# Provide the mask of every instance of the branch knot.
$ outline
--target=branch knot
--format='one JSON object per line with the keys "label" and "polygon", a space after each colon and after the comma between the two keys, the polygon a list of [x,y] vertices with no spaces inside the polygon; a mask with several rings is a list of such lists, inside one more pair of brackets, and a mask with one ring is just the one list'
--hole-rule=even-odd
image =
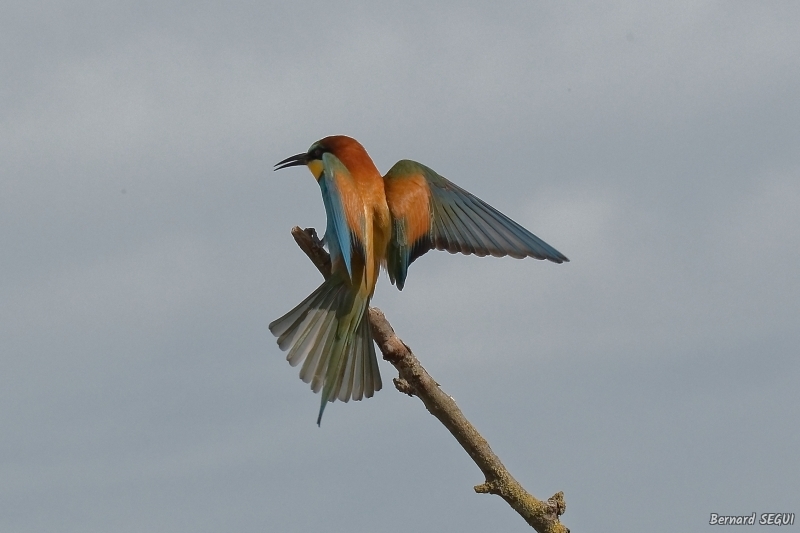
{"label": "branch knot", "polygon": [[402,378],[394,378],[393,382],[397,390],[402,393],[406,394],[409,396],[414,396],[414,389],[408,381]]}

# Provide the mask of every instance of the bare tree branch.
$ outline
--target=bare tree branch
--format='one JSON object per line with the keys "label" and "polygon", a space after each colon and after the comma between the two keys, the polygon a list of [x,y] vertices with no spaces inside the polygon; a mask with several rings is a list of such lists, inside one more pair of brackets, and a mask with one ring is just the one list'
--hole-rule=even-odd
{"label": "bare tree branch", "polygon": [[[565,513],[566,507],[563,492],[558,492],[546,501],[539,500],[530,494],[514,479],[491,449],[488,443],[464,416],[452,398],[441,390],[437,382],[428,374],[408,347],[394,332],[382,311],[372,306],[370,310],[370,322],[374,339],[385,359],[395,366],[400,376],[394,379],[394,384],[400,392],[420,398],[427,410],[444,425],[461,445],[485,475],[485,482],[473,488],[478,493],[496,494],[501,497],[539,533],[569,533],[569,529],[560,523],[559,516]],[[303,230],[296,226],[291,232],[298,244],[326,278],[330,275],[331,269],[330,257],[324,249],[313,228]]]}

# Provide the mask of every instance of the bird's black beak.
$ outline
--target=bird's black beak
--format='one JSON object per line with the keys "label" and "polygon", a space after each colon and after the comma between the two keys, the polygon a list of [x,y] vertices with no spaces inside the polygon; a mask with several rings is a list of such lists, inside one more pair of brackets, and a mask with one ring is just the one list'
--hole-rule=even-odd
{"label": "bird's black beak", "polygon": [[309,161],[309,155],[306,153],[302,153],[290,157],[283,160],[276,164],[274,170],[277,170],[289,167],[294,166],[306,165]]}

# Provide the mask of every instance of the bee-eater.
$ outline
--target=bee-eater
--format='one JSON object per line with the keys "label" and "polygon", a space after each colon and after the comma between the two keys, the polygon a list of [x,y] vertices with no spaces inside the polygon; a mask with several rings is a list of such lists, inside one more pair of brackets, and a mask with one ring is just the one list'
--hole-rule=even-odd
{"label": "bee-eater", "polygon": [[300,376],[316,392],[322,391],[318,425],[327,402],[357,400],[371,396],[382,387],[368,316],[369,305],[381,266],[385,267],[392,283],[402,290],[409,265],[417,258],[433,248],[454,253],[546,259],[559,264],[568,261],[567,257],[492,207],[422,164],[408,160],[398,161],[383,178],[362,145],[350,137],[336,135],[315,142],[307,152],[292,156],[276,164],[275,170],[306,164],[319,184],[327,217],[327,226],[324,240],[330,252],[332,265],[331,276],[298,306],[269,325],[281,349],[289,351],[287,358],[292,367],[302,363]]}

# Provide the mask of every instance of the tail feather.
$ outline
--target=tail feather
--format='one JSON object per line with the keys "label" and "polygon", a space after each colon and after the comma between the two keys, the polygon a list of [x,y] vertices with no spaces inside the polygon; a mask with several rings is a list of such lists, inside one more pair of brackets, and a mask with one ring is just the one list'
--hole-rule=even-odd
{"label": "tail feather", "polygon": [[[329,312],[324,308],[319,309],[315,309],[309,312],[305,320],[296,323],[294,331],[302,333],[293,336],[290,342],[284,342],[285,347],[281,347],[288,350],[287,359],[291,366],[296,366],[302,361],[307,361],[314,358],[315,353],[320,347],[320,341],[325,338],[320,334],[333,326],[335,319],[334,314]],[[331,304],[327,301],[323,301],[322,306]]]}
{"label": "tail feather", "polygon": [[[321,364],[323,353],[327,353],[331,348],[334,335],[331,335],[331,329],[336,327],[336,321],[328,315],[325,328],[321,329],[309,354],[301,368],[300,377],[304,382],[312,384],[312,389],[315,393],[320,391],[322,386],[322,381],[321,377],[324,373],[324,365]],[[314,382],[314,376],[321,376]]]}
{"label": "tail feather", "polygon": [[[293,309],[282,317],[272,322],[269,326],[270,331],[278,338],[278,346],[284,351],[296,345],[298,338],[308,333],[308,327],[321,312],[325,312],[330,305],[329,301],[335,297],[335,293],[331,291],[323,284]],[[305,322],[307,327],[302,327]]]}
{"label": "tail feather", "polygon": [[[353,389],[353,374],[356,364],[360,364],[360,350],[354,349],[342,360],[341,365],[343,370],[341,374],[341,379],[337,381],[338,385],[338,399],[341,401],[349,400],[352,395]],[[352,343],[354,348],[361,344],[357,339],[353,339],[356,341]]]}
{"label": "tail feather", "polygon": [[382,387],[368,316],[369,299],[354,293],[346,281],[335,276],[325,282],[297,306],[286,314],[269,325],[269,329],[278,339],[278,344],[281,349],[288,352],[287,359],[292,367],[301,364],[300,376],[303,381],[310,384],[314,393],[322,391],[319,422],[327,402],[357,400],[371,396]]}
{"label": "tail feather", "polygon": [[[360,386],[358,390],[358,398],[360,399],[363,395],[370,396],[370,391],[376,391],[382,389],[382,383],[377,363],[370,322],[368,316],[368,308],[360,326],[365,330],[357,336],[362,340],[362,365],[356,369],[356,372]],[[356,394],[354,389],[354,395]]]}
{"label": "tail feather", "polygon": [[[353,370],[353,382],[352,391],[353,399],[360,400],[363,398],[364,394],[366,379],[365,380],[366,370],[371,369],[369,361],[370,355],[369,349],[372,345],[371,338],[372,340],[371,332],[358,332],[356,338],[358,342],[356,346],[358,360],[360,364],[355,364]],[[359,327],[362,328],[369,328],[369,320],[363,319]]]}
{"label": "tail feather", "polygon": [[360,344],[358,336],[360,323],[363,319],[365,302],[356,302],[359,306],[354,306],[350,313],[340,319],[339,330],[340,336],[337,340],[343,344],[341,350],[334,349],[335,355],[330,366],[326,378],[327,383],[330,387],[330,393],[323,396],[336,397],[341,401],[348,401],[352,394],[352,373],[356,361],[360,359]]}
{"label": "tail feather", "polygon": [[363,369],[370,388],[365,387],[365,395],[367,395],[366,391],[371,390],[376,391],[382,389],[382,382],[379,370],[378,363],[375,353],[370,321],[368,320],[369,309],[367,308],[365,315],[365,326],[366,330],[365,337],[365,348],[370,354],[368,361],[369,367],[366,362]]}

